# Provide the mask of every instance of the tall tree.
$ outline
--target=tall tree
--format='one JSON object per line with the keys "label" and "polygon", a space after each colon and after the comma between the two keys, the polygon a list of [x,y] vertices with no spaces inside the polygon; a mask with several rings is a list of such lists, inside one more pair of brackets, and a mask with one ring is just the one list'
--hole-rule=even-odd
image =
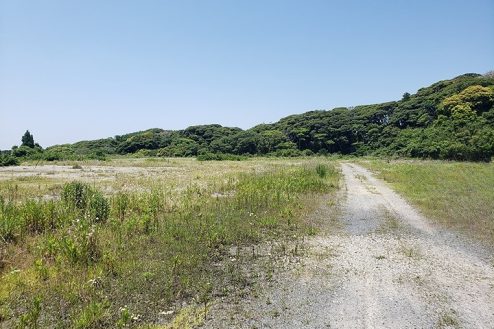
{"label": "tall tree", "polygon": [[22,146],[26,146],[32,148],[34,148],[35,145],[33,135],[28,131],[30,130],[26,130],[25,134],[22,137]]}

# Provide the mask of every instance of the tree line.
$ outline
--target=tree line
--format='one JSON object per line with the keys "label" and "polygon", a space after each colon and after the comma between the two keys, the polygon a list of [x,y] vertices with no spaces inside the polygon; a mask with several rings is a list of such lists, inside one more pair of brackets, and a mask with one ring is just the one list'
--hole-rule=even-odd
{"label": "tree line", "polygon": [[415,94],[405,93],[401,100],[378,104],[358,106],[353,108],[337,108],[327,111],[312,111],[286,117],[273,124],[261,124],[247,130],[222,126],[217,124],[192,126],[183,130],[171,131],[156,128],[110,138],[53,146],[43,149],[28,136],[23,136],[21,146],[3,153],[2,158],[59,160],[68,159],[103,159],[107,156],[120,154],[124,155],[170,157],[197,157],[201,159],[237,159],[241,157],[258,155],[269,156],[302,156],[335,154],[392,156],[470,161],[490,161],[494,153],[494,76],[490,73],[485,75],[467,74],[448,80],[440,81],[428,87],[419,89]]}

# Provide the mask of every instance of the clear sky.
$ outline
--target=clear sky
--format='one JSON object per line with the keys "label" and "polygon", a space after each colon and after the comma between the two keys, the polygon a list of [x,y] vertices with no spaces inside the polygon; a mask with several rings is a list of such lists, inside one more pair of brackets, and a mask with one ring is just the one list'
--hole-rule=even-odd
{"label": "clear sky", "polygon": [[162,1],[154,0],[42,0],[0,0],[0,149],[8,149],[17,143],[27,128],[42,146],[106,137],[150,128],[181,129],[190,125],[211,123],[248,128],[259,123],[275,122],[283,116],[313,110],[397,100],[406,92],[414,93],[418,88],[468,72],[484,73],[494,69],[494,0],[341,1],[285,0]]}

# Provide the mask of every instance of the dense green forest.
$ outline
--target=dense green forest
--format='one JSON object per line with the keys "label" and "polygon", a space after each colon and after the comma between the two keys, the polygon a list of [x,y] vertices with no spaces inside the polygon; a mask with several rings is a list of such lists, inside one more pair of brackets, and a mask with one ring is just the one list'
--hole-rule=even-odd
{"label": "dense green forest", "polygon": [[247,130],[225,127],[215,124],[189,127],[183,130],[171,131],[156,128],[110,138],[53,146],[43,149],[27,136],[23,136],[23,145],[1,153],[0,163],[15,164],[20,159],[35,159],[54,160],[96,158],[103,159],[107,156],[119,154],[123,155],[171,157],[197,157],[202,160],[215,159],[232,159],[252,155],[286,156],[321,155],[333,154],[374,155],[477,161],[490,161],[494,152],[494,75],[490,73],[485,75],[467,74],[452,79],[438,82],[428,87],[420,89],[414,94],[405,93],[401,100],[380,104],[357,106],[353,108],[337,108],[327,111],[314,111],[286,117],[273,124],[261,124]]}

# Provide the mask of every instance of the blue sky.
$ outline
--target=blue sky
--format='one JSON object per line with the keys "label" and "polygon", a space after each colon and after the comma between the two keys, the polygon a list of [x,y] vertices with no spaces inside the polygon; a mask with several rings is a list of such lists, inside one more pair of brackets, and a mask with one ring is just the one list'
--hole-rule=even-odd
{"label": "blue sky", "polygon": [[275,122],[283,116],[313,110],[397,100],[405,92],[414,93],[418,88],[468,72],[484,73],[494,69],[494,4],[492,0],[452,1],[362,1],[262,0],[187,1],[119,0],[92,1],[48,0],[41,1],[0,0],[0,149],[7,149],[20,142],[20,138],[27,128],[42,146],[111,136],[149,128],[181,129],[190,125],[211,123],[248,128],[259,123]]}

